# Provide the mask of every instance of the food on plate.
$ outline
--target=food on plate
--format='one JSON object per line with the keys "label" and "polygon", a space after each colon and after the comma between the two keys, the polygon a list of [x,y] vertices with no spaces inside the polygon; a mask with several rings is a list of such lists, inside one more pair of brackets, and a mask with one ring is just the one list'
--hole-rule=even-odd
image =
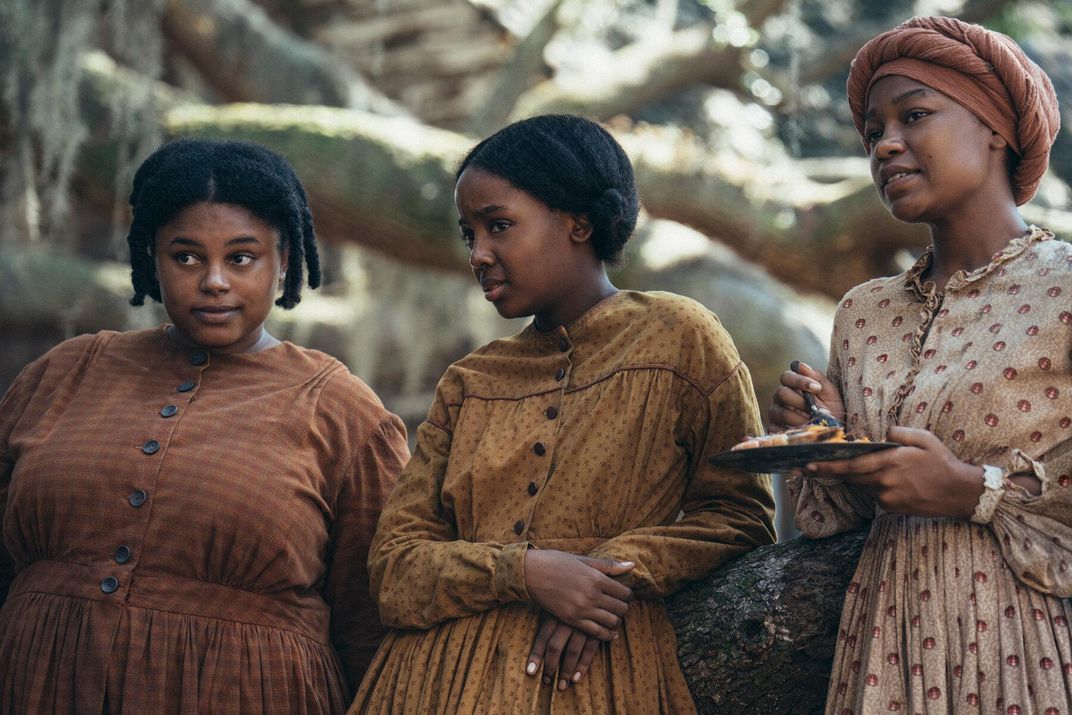
{"label": "food on plate", "polygon": [[805,426],[788,430],[784,432],[755,437],[750,437],[732,447],[730,451],[755,448],[817,443],[869,442],[867,437],[848,434],[840,427],[834,427],[816,424],[810,424]]}

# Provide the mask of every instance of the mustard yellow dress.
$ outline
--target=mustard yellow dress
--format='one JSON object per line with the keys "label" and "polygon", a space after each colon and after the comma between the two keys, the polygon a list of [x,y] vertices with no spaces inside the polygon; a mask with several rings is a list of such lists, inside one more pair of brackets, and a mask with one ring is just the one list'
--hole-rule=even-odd
{"label": "mustard yellow dress", "polygon": [[873,520],[868,540],[846,594],[826,711],[833,715],[860,715],[879,712],[1067,715],[1072,709],[1072,505],[1072,246],[1037,228],[1028,237],[1013,240],[982,269],[954,274],[942,292],[919,279],[932,260],[929,251],[906,273],[865,283],[846,294],[836,317],[828,376],[841,390],[851,425],[876,440],[893,424],[930,430],[960,459],[1038,477],[1043,493],[1035,498],[1011,483],[984,496],[971,520],[883,514],[869,497],[837,480],[803,477],[790,485],[797,494],[797,524],[808,537],[827,536]]}
{"label": "mustard yellow dress", "polygon": [[[370,554],[370,576],[384,622],[393,629],[378,650],[350,713],[687,713],[695,711],[676,657],[676,641],[661,598],[733,557],[774,540],[772,496],[768,477],[712,467],[705,458],[762,429],[749,373],[717,319],[697,302],[671,294],[622,291],[599,303],[571,325],[543,334],[530,326],[516,336],[492,342],[451,366],[441,381],[427,420],[419,427],[417,449],[384,510]],[[639,600],[631,604],[616,641],[602,645],[583,681],[561,693],[524,672],[541,615],[526,593],[523,556],[529,548],[549,548],[637,562],[629,582]]]}

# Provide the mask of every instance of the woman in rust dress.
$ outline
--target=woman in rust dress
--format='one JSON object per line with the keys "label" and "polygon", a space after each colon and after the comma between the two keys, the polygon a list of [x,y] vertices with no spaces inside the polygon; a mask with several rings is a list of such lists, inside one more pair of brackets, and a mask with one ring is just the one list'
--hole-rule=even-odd
{"label": "woman in rust dress", "polygon": [[183,140],[165,145],[144,163],[134,178],[130,243],[135,305],[147,295],[162,302],[172,323],[159,328],[123,333],[103,332],[66,341],[23,370],[0,404],[0,498],[4,544],[0,556],[0,713],[338,713],[344,711],[382,634],[368,591],[365,560],[378,512],[407,455],[404,428],[365,385],[330,356],[274,339],[263,326],[274,302],[287,309],[298,302],[306,271],[312,288],[320,283],[315,238],[303,188],[285,160],[261,147],[244,143]]}
{"label": "woman in rust dress", "polygon": [[797,523],[807,536],[823,537],[871,522],[869,538],[846,594],[826,711],[834,715],[883,712],[1068,714],[1072,706],[1072,433],[1072,246],[1023,221],[1017,209],[1034,195],[1058,127],[1057,103],[1048,77],[1006,36],[949,18],[916,18],[864,45],[852,65],[848,85],[849,104],[868,153],[879,196],[895,218],[929,225],[933,244],[907,272],[856,286],[842,300],[836,317],[828,373],[784,374],[770,414],[772,423],[788,427],[805,421],[800,390],[810,391],[858,432],[902,446],[851,460],[811,465],[790,487],[797,494]]}

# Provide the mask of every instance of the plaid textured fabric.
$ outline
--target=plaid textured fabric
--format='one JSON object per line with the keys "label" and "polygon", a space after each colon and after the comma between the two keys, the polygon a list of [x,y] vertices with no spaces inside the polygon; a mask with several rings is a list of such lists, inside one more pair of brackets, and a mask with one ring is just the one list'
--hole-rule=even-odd
{"label": "plaid textured fabric", "polygon": [[104,332],[67,341],[22,371],[0,405],[0,495],[5,549],[0,553],[0,591],[7,594],[0,616],[0,712],[233,713],[333,713],[343,711],[383,632],[369,595],[365,561],[379,510],[408,455],[404,428],[367,387],[334,358],[287,343],[256,354],[211,354],[173,345],[159,328],[127,333]]}

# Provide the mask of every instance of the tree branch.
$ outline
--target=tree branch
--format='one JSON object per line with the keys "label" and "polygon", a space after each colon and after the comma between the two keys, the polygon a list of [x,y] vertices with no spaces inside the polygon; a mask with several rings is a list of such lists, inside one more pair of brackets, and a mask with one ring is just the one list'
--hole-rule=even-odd
{"label": "tree branch", "polygon": [[164,18],[164,31],[171,44],[193,63],[208,83],[230,101],[254,101],[272,103],[310,104],[353,108],[393,116],[408,115],[407,111],[383,95],[357,74],[318,45],[303,39],[274,23],[262,9],[249,0],[169,0]]}

